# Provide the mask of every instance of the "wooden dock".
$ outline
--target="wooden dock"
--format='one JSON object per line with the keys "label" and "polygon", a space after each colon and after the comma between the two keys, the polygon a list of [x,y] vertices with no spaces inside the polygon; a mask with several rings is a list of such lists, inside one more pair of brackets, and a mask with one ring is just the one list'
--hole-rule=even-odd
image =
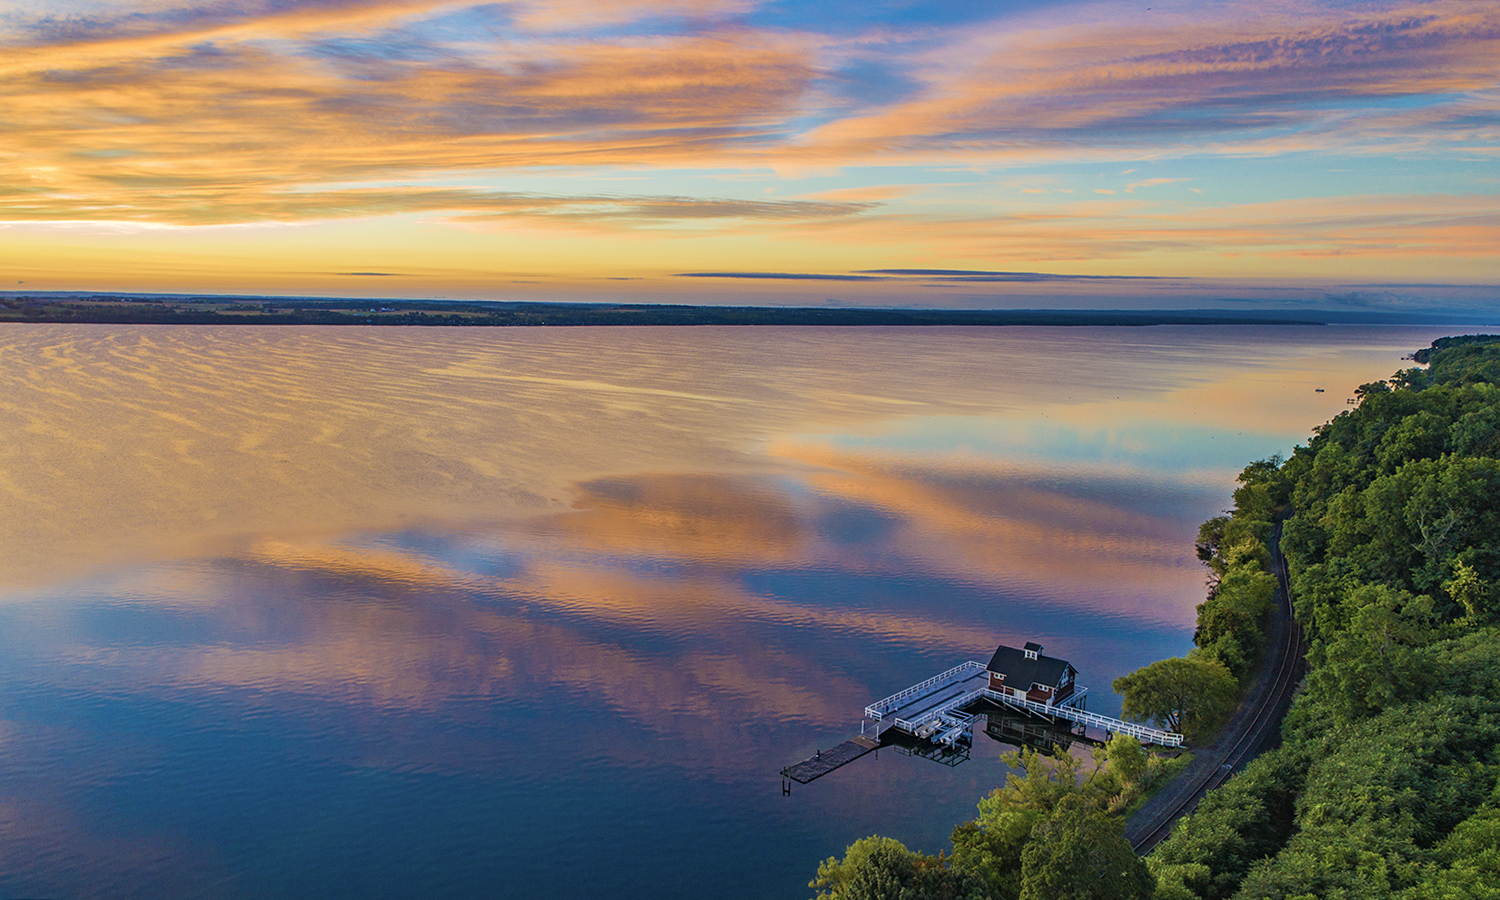
{"label": "wooden dock", "polygon": [[[1167,747],[1181,746],[1182,735],[1084,710],[1087,689],[1075,684],[1076,669],[1065,660],[1041,655],[1042,645],[1030,641],[1021,649],[1000,645],[988,665],[973,659],[866,706],[865,717],[874,721],[876,729],[868,734],[862,722],[861,735],[781,770],[783,794],[790,794],[792,782],[807,784],[889,743],[904,752],[952,766],[969,759],[977,714],[1004,711],[986,722],[986,731],[996,739],[1067,747],[1075,740],[1085,740],[1090,727],[1114,734],[1129,734],[1143,741]],[[1016,686],[1006,687],[1006,679],[1011,677]],[[1082,735],[1073,726],[1082,726]]]}
{"label": "wooden dock", "polygon": [[880,746],[876,740],[863,736],[858,736],[796,764],[785,767],[782,771],[784,792],[791,791],[786,779],[802,784],[806,784],[853,761],[876,749]]}

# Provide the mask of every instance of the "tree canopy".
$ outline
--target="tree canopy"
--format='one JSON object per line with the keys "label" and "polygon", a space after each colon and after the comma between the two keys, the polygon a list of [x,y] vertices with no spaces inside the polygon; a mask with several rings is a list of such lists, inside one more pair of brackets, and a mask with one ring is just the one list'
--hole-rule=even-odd
{"label": "tree canopy", "polygon": [[[1150,857],[1159,900],[1297,898],[1424,900],[1466,897],[1500,898],[1500,628],[1496,622],[1500,556],[1500,337],[1442,339],[1416,357],[1431,368],[1404,370],[1386,383],[1363,386],[1359,405],[1325,424],[1273,473],[1259,473],[1286,501],[1281,547],[1287,558],[1296,614],[1308,638],[1310,674],[1283,725],[1282,743],[1206,798]],[[1200,533],[1200,556],[1220,561],[1231,516]]]}
{"label": "tree canopy", "polygon": [[1022,854],[1020,900],[1144,900],[1152,896],[1156,881],[1121,834],[1121,823],[1075,797],[1066,797],[1032,832]]}
{"label": "tree canopy", "polygon": [[1191,655],[1160,660],[1114,681],[1111,687],[1123,696],[1122,713],[1129,718],[1144,719],[1171,730],[1194,736],[1217,725],[1232,709],[1238,693],[1238,683],[1227,667],[1218,660]]}

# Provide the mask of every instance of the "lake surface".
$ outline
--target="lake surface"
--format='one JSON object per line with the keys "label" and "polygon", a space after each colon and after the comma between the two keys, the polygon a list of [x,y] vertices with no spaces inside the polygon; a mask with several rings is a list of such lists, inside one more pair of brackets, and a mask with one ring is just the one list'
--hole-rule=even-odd
{"label": "lake surface", "polygon": [[857,733],[863,705],[948,667],[1030,639],[1076,664],[1094,710],[1118,713],[1112,678],[1188,647],[1204,578],[1191,546],[1199,522],[1229,506],[1234,476],[1248,461],[1287,451],[1341,409],[1357,384],[1389,376],[1443,328],[572,329],[228,328],[4,325],[0,339],[0,897],[804,897],[818,861],[876,830],[932,852],[1005,774],[1000,743],[977,737],[971,761],[952,769],[885,750],[782,797],[778,769]]}

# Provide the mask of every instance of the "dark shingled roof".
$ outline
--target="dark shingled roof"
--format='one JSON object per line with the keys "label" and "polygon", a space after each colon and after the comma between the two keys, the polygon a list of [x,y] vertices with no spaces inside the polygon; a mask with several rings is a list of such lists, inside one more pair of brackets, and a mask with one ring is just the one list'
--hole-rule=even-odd
{"label": "dark shingled roof", "polygon": [[1024,690],[1037,683],[1051,687],[1058,684],[1069,665],[1067,661],[1043,655],[1034,660],[1026,658],[1024,650],[1001,645],[996,650],[987,667],[988,671],[1005,675],[1006,685]]}

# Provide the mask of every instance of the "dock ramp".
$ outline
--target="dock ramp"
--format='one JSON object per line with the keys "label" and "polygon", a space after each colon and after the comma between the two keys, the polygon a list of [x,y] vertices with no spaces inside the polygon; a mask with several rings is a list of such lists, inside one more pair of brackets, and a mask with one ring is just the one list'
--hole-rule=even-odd
{"label": "dock ramp", "polygon": [[[986,698],[1012,707],[1045,716],[1063,719],[1087,726],[1093,726],[1117,734],[1129,734],[1144,742],[1169,747],[1180,747],[1184,739],[1183,735],[1079,709],[1066,701],[1062,704],[1048,704],[1002,695],[997,692],[987,690],[983,693]],[[1084,691],[1075,692],[1075,697],[1081,697]],[[1076,699],[1070,696],[1069,701]]]}

